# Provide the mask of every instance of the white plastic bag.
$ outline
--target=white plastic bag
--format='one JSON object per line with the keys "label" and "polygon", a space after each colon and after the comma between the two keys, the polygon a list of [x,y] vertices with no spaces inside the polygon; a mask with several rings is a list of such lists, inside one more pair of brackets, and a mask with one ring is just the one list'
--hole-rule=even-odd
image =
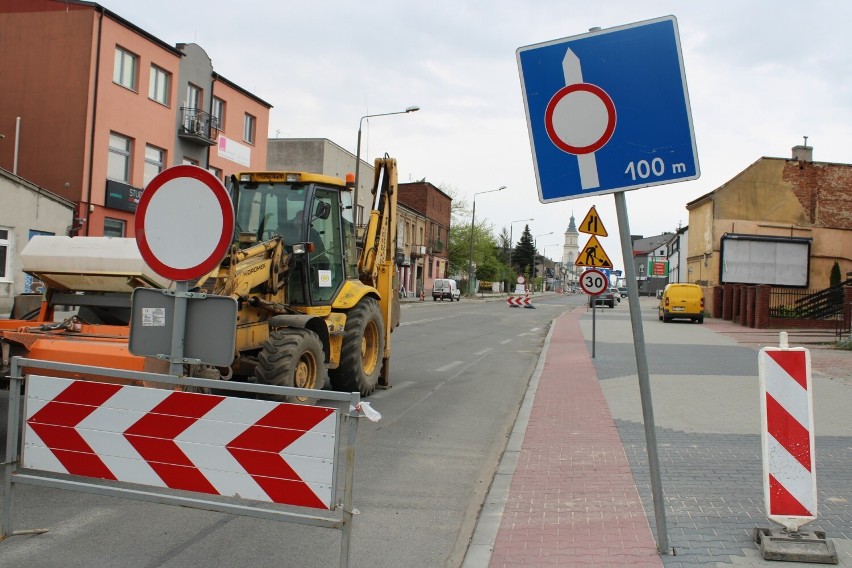
{"label": "white plastic bag", "polygon": [[365,401],[361,401],[355,406],[355,410],[368,419],[373,422],[378,422],[382,417],[380,412],[372,408],[371,404]]}

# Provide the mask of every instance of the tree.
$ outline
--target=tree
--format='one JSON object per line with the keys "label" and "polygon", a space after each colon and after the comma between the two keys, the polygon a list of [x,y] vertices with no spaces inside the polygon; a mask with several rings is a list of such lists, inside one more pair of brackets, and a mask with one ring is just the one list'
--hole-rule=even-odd
{"label": "tree", "polygon": [[[467,276],[468,268],[470,263],[477,267],[475,274],[479,274],[478,267],[491,258],[495,266],[501,264],[494,251],[497,246],[497,242],[492,233],[493,228],[485,219],[477,221],[471,233],[470,219],[467,223],[455,221],[450,231],[450,240],[448,252],[451,274]],[[473,240],[471,251],[471,235]]]}
{"label": "tree", "polygon": [[534,267],[534,261],[536,253],[533,239],[528,226],[526,224],[520,239],[514,249],[511,256],[512,264],[518,268],[519,273],[526,274],[532,274]]}
{"label": "tree", "polygon": [[511,265],[511,255],[513,248],[508,231],[504,226],[497,238],[499,252],[499,258],[502,263],[508,266]]}
{"label": "tree", "polygon": [[830,275],[830,279],[829,286],[832,287],[840,284],[841,280],[841,272],[839,264],[836,260],[831,268]]}

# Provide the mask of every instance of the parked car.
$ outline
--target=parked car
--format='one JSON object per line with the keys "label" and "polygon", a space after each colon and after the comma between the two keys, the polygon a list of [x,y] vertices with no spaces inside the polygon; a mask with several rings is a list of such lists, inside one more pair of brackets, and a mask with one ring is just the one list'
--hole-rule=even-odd
{"label": "parked car", "polygon": [[612,308],[614,308],[616,304],[616,297],[614,293],[609,289],[598,295],[594,296],[590,295],[589,298],[589,307],[602,306],[606,306]]}
{"label": "parked car", "polygon": [[609,290],[613,295],[616,300],[620,303],[622,297],[617,287],[610,287]]}
{"label": "parked car", "polygon": [[705,300],[702,288],[695,284],[673,283],[666,286],[662,291],[658,311],[658,319],[666,323],[676,318],[688,318],[694,322],[703,323],[704,317]]}
{"label": "parked car", "polygon": [[437,301],[439,298],[443,301],[444,299],[460,301],[460,291],[455,281],[451,279],[437,279],[434,281],[432,293],[433,301]]}
{"label": "parked car", "polygon": [[628,291],[627,287],[618,287],[619,295],[620,293],[621,298],[626,298],[628,295]]}

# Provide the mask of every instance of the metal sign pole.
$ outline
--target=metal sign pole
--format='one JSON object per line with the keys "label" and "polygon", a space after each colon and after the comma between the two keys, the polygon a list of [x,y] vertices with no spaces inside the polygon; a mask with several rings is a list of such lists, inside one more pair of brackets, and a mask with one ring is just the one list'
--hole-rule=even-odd
{"label": "metal sign pole", "polygon": [[596,308],[597,302],[596,297],[592,296],[592,352],[591,354],[592,358],[595,358],[596,340]]}
{"label": "metal sign pole", "polygon": [[628,294],[640,393],[649,465],[650,479],[658,538],[658,546],[660,553],[671,554],[666,526],[664,503],[659,466],[659,462],[646,350],[639,301],[638,287],[633,261],[633,254],[625,196],[623,190],[614,193],[625,274],[628,281]]}
{"label": "metal sign pole", "polygon": [[184,281],[177,281],[175,284],[175,298],[173,319],[171,327],[172,331],[172,338],[170,358],[170,368],[169,373],[176,376],[183,376],[184,352],[184,348],[186,325],[186,310],[187,302],[188,282]]}

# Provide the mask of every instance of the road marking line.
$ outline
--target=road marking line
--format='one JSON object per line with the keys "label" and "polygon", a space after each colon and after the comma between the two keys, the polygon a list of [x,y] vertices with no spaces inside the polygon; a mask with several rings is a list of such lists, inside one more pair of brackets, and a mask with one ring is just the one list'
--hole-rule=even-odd
{"label": "road marking line", "polygon": [[447,364],[441,367],[434,369],[435,372],[443,372],[448,371],[453,368],[464,363],[461,361],[454,361],[452,362]]}
{"label": "road marking line", "polygon": [[400,322],[400,327],[404,326],[421,324],[448,319],[458,317],[465,314],[453,314],[449,315],[440,317],[428,318],[419,320],[409,321]]}
{"label": "road marking line", "polygon": [[380,399],[390,395],[391,390],[395,393],[406,388],[414,385],[416,383],[413,381],[404,381],[397,384],[393,384],[391,389],[384,390],[378,389],[371,394],[370,397],[371,400]]}
{"label": "road marking line", "polygon": [[486,354],[492,351],[494,349],[490,348],[487,348],[475,353],[474,354],[474,355],[479,356]]}
{"label": "road marking line", "polygon": [[506,339],[499,342],[502,345],[504,345],[512,342],[514,340],[510,339]]}

